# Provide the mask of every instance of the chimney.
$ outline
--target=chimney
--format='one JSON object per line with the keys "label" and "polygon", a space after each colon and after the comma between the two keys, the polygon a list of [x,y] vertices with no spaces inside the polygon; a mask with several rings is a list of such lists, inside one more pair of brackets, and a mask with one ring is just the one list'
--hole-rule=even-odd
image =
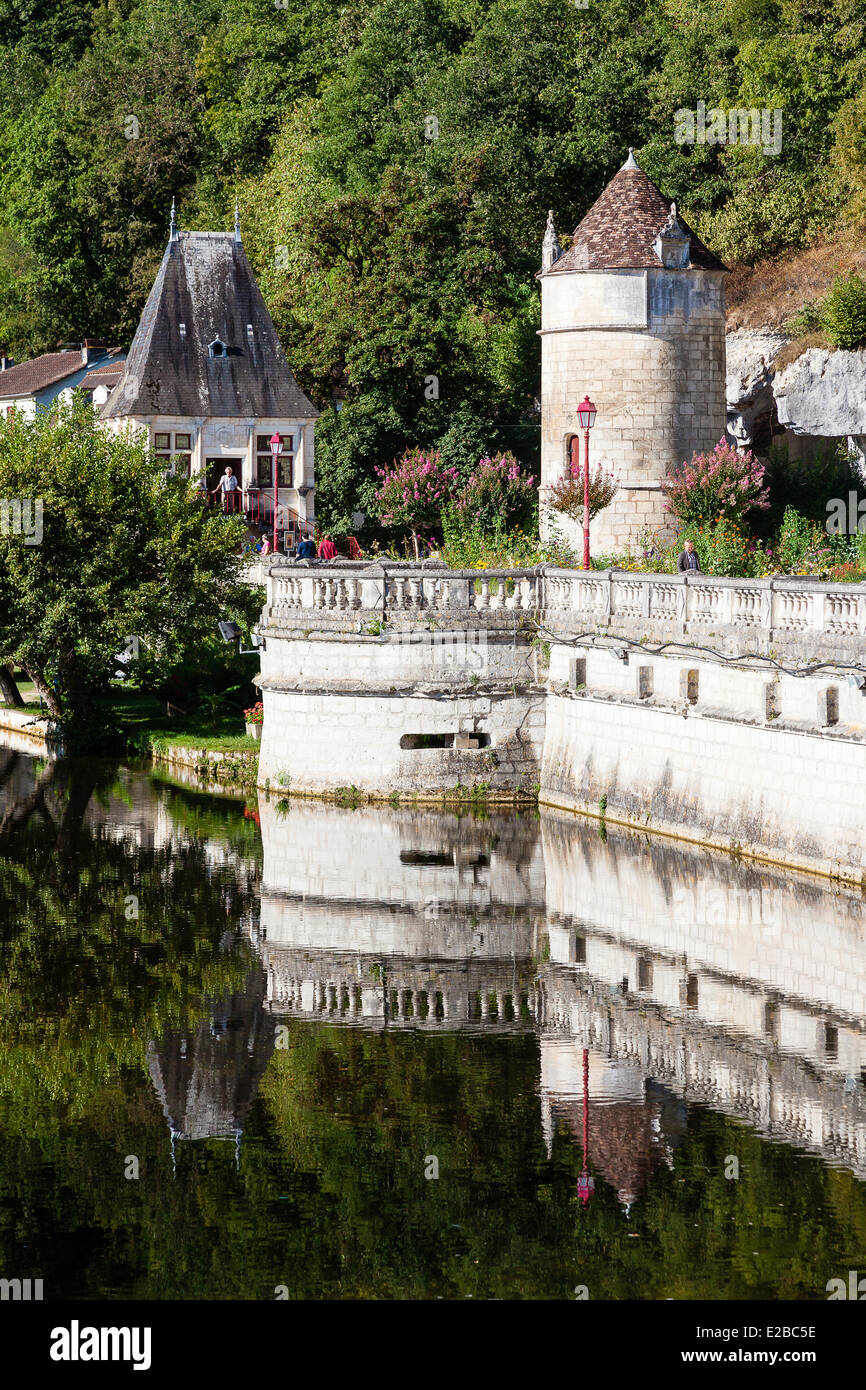
{"label": "chimney", "polygon": [[81,357],[82,365],[86,367],[89,365],[89,345],[88,340],[85,340],[81,347]]}

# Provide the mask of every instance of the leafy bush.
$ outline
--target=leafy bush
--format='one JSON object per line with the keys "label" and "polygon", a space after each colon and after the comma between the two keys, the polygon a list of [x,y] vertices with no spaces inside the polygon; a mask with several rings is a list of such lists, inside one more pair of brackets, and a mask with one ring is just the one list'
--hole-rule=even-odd
{"label": "leafy bush", "polygon": [[[584,517],[584,481],[581,473],[573,470],[568,472],[546,491],[545,504],[582,526]],[[601,462],[589,474],[589,503],[590,521],[601,511],[609,505],[618,491],[619,484],[613,473],[606,470]]]}
{"label": "leafy bush", "polygon": [[[702,571],[707,575],[747,577],[760,577],[768,572],[771,552],[765,552],[760,542],[753,541],[740,522],[726,518],[720,518],[710,524],[688,532],[688,537],[694,540]],[[678,554],[687,535],[683,533],[678,542]]]}
{"label": "leafy bush", "polygon": [[833,498],[846,498],[850,489],[857,490],[862,484],[854,457],[844,442],[826,441],[808,458],[790,460],[786,444],[773,443],[768,451],[765,482],[769,487],[770,507],[760,518],[755,516],[751,524],[764,536],[772,535],[781,525],[785,511],[789,506],[823,526],[827,522],[827,502]]}
{"label": "leafy bush", "polygon": [[452,505],[442,514],[443,540],[442,557],[452,569],[473,569],[518,567],[527,568],[544,563],[573,568],[578,562],[575,553],[553,528],[550,540],[545,543],[539,541],[535,523],[524,530],[519,527],[507,528],[499,524],[488,531],[470,520],[468,524],[465,514]]}
{"label": "leafy bush", "polygon": [[780,572],[796,574],[816,574],[828,570],[834,558],[833,549],[826,531],[791,507],[787,507],[785,511],[776,546],[775,557],[775,566]]}
{"label": "leafy bush", "polygon": [[785,331],[794,338],[801,338],[809,334],[817,333],[822,329],[821,308],[820,301],[810,301],[805,304],[784,323]]}
{"label": "leafy bush", "polygon": [[528,520],[535,500],[535,479],[523,471],[512,453],[501,453],[491,457],[482,457],[470,475],[457,501],[457,508],[464,516],[472,519],[484,530],[500,525],[509,527]]}
{"label": "leafy bush", "polygon": [[821,305],[820,312],[821,325],[834,348],[852,350],[866,343],[866,284],[857,274],[851,273],[848,277],[836,276],[831,289]]}
{"label": "leafy bush", "polygon": [[766,509],[769,505],[768,489],[764,488],[765,466],[755,459],[751,451],[739,452],[722,439],[710,453],[694,453],[690,462],[662,482],[662,488],[666,498],[666,508],[685,526],[712,525],[721,520],[739,521],[751,508]]}

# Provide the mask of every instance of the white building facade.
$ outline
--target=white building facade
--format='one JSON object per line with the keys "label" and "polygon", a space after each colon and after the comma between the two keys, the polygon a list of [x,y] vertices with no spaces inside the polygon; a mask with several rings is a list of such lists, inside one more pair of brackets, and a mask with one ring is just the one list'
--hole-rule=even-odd
{"label": "white building facade", "polygon": [[318,413],[296,382],[242,246],[237,218],[234,233],[179,232],[173,216],[169,243],[118,382],[101,411],[101,417],[112,430],[145,429],[154,452],[197,482],[203,490],[213,493],[228,466],[240,482],[240,496],[234,499],[253,520],[270,524],[273,517],[271,436],[279,434],[278,519],[281,529],[311,530],[315,516],[314,428]]}

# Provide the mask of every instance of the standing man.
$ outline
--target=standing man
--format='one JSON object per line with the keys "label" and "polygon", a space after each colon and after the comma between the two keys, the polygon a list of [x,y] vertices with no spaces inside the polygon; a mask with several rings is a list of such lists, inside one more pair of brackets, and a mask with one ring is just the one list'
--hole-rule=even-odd
{"label": "standing man", "polygon": [[677,564],[677,569],[679,573],[690,572],[702,572],[699,560],[695,550],[694,543],[691,539],[687,539],[684,543],[684,548],[678,557]]}
{"label": "standing man", "polygon": [[217,485],[211,495],[215,495],[218,491],[222,493],[222,500],[223,510],[236,510],[236,501],[234,495],[239,486],[238,478],[233,474],[232,466],[227,466]]}

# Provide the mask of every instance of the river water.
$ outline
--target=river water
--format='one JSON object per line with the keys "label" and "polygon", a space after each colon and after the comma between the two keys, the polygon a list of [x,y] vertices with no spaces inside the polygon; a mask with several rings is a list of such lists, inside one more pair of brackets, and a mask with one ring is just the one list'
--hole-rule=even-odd
{"label": "river water", "polygon": [[861,894],[552,812],[490,815],[220,798],[140,770],[108,764],[40,761],[7,748],[0,760],[0,1276],[43,1279],[44,1299],[485,1298],[826,1299],[827,1281],[866,1267],[866,927]]}

